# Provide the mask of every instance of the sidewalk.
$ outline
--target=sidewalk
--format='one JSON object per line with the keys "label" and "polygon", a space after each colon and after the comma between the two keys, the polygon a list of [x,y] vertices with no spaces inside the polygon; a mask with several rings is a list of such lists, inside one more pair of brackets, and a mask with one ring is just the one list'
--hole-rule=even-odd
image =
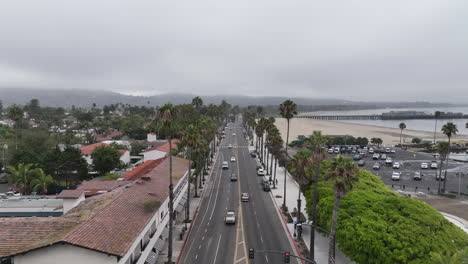
{"label": "sidewalk", "polygon": [[[321,233],[315,232],[315,256],[317,264],[328,263],[328,258],[329,242],[329,238]],[[298,184],[287,171],[286,178],[286,204],[289,212],[293,212],[296,207],[297,209],[297,203],[299,188]],[[281,207],[283,203],[284,185],[284,168],[277,166],[276,171],[276,178],[278,182],[276,185],[276,189],[271,189],[272,198],[277,209],[281,212]],[[343,264],[352,263],[340,250],[337,245],[336,252],[336,264]],[[302,237],[308,249],[310,249],[310,226],[303,225]],[[307,219],[309,221],[306,211],[306,203],[304,195],[301,192],[301,212]],[[294,223],[287,223],[291,235],[294,234]],[[254,146],[249,146],[249,151],[255,150],[255,140],[254,142]],[[274,174],[274,167],[273,172]]]}

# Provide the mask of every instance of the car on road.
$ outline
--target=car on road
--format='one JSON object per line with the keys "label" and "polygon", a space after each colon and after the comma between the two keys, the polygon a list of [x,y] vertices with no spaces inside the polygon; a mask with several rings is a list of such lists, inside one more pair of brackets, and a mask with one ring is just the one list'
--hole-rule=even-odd
{"label": "car on road", "polygon": [[421,162],[420,168],[423,169],[428,169],[428,163],[424,162],[422,164]]}
{"label": "car on road", "polygon": [[357,165],[360,167],[364,167],[365,165],[365,161],[363,160],[359,160],[361,161],[358,161]]}
{"label": "car on road", "polygon": [[232,147],[232,144],[229,144],[228,147],[228,149],[232,149],[233,145]]}
{"label": "car on road", "polygon": [[263,180],[262,183],[263,190],[266,192],[269,192],[270,190],[270,185],[268,180]]}
{"label": "car on road", "polygon": [[230,179],[231,182],[236,182],[237,180],[237,175],[234,173],[232,173]]}
{"label": "car on road", "polygon": [[414,174],[413,179],[416,180],[421,180],[422,178],[422,174],[418,171],[414,172]]}
{"label": "car on road", "polygon": [[258,168],[257,173],[258,176],[265,176],[265,170],[262,168]]}
{"label": "car on road", "polygon": [[372,159],[374,160],[378,160],[380,157],[381,156],[377,153],[373,154],[373,155]]}
{"label": "car on road", "polygon": [[235,156],[231,157],[230,161],[232,162],[236,162],[236,158],[234,157]]}
{"label": "car on road", "polygon": [[401,173],[399,172],[395,172],[395,170],[392,174],[391,179],[394,180],[399,180],[400,178]]}
{"label": "car on road", "polygon": [[353,156],[353,160],[357,161],[360,160],[361,160],[361,155],[357,154]]}
{"label": "car on road", "polygon": [[247,193],[242,193],[241,196],[241,201],[244,202],[248,202],[249,200],[249,194]]}
{"label": "car on road", "polygon": [[250,155],[252,158],[256,158],[256,156],[257,156],[255,151],[252,151],[250,154]]}
{"label": "car on road", "polygon": [[400,165],[401,166],[400,162],[394,162],[393,165],[393,169],[400,169]]}
{"label": "car on road", "polygon": [[437,169],[438,167],[438,163],[435,161],[431,161],[430,168],[433,169]]}
{"label": "car on road", "polygon": [[227,161],[223,161],[222,168],[224,170],[225,170],[229,169],[229,165]]}
{"label": "car on road", "polygon": [[373,169],[375,170],[379,170],[380,168],[380,164],[381,163],[377,162],[373,165]]}
{"label": "car on road", "polygon": [[373,148],[369,148],[368,153],[370,154],[374,154],[374,149]]}
{"label": "car on road", "polygon": [[387,155],[386,154],[382,154],[380,157],[381,160],[386,160],[387,159]]}
{"label": "car on road", "polygon": [[393,162],[391,158],[392,157],[387,157],[385,161],[385,163],[387,166],[391,166]]}
{"label": "car on road", "polygon": [[236,215],[235,211],[227,211],[225,218],[225,223],[228,224],[235,224],[236,222]]}
{"label": "car on road", "polygon": [[236,134],[237,133],[232,133],[232,136],[235,136]]}

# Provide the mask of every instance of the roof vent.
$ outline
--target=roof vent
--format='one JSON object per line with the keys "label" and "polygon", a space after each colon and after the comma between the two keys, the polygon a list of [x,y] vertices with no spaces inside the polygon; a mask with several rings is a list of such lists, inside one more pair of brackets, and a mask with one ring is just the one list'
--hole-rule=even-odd
{"label": "roof vent", "polygon": [[140,178],[145,181],[150,181],[151,179],[152,178],[148,176],[144,176]]}

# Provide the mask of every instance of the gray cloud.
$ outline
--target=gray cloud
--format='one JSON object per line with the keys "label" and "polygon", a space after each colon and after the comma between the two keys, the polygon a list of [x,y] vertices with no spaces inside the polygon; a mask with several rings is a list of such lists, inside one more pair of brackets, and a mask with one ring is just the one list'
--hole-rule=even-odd
{"label": "gray cloud", "polygon": [[351,1],[282,1],[278,0],[200,1],[125,1],[109,0],[95,1],[25,0],[21,1],[1,1],[0,9],[0,86],[104,89],[136,94],[175,92],[260,95],[310,96],[381,100],[418,100],[461,101],[467,96],[468,70],[468,4],[465,0],[375,1],[371,0]]}

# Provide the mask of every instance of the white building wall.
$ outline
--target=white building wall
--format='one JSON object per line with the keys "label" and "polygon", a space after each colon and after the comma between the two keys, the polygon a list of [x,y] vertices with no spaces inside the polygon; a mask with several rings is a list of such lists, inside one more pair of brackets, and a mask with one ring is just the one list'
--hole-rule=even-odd
{"label": "white building wall", "polygon": [[122,155],[121,154],[120,161],[121,161],[125,164],[129,164],[130,162],[130,153],[131,152],[127,151]]}
{"label": "white building wall", "polygon": [[156,160],[165,157],[168,153],[162,151],[156,150],[151,150],[153,151],[144,152],[143,154],[144,158],[144,162],[148,161],[149,160]]}
{"label": "white building wall", "polygon": [[85,200],[85,197],[84,192],[80,197],[76,199],[72,199],[68,198],[63,199],[63,206],[64,214],[68,212],[70,210],[75,207],[80,203]]}
{"label": "white building wall", "polygon": [[91,155],[83,155],[83,157],[86,161],[88,164],[88,165],[92,165],[93,159],[92,161]]}
{"label": "white building wall", "polygon": [[35,250],[22,255],[15,256],[13,260],[14,264],[80,264],[84,263],[89,264],[113,264],[118,263],[117,257],[71,245],[65,244],[59,244]]}
{"label": "white building wall", "polygon": [[147,142],[153,142],[157,141],[157,137],[156,134],[152,133],[148,133],[147,136]]}

